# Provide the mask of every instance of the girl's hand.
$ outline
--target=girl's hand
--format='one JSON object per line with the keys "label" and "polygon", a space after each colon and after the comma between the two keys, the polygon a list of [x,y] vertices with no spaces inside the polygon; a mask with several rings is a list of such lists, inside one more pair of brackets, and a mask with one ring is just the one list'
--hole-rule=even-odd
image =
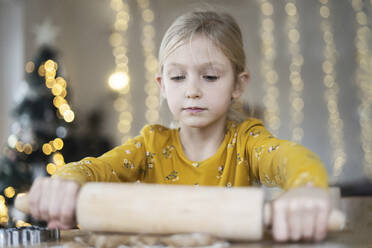
{"label": "girl's hand", "polygon": [[37,178],[32,185],[29,195],[29,203],[31,215],[35,218],[43,220],[48,222],[48,228],[72,229],[76,224],[75,213],[77,198],[80,186],[76,181],[47,178]]}
{"label": "girl's hand", "polygon": [[286,192],[277,199],[272,202],[273,223],[273,236],[276,241],[297,241],[301,239],[319,241],[323,240],[326,236],[327,231],[328,219],[331,209],[331,205],[329,193],[326,189],[308,186],[295,188]]}

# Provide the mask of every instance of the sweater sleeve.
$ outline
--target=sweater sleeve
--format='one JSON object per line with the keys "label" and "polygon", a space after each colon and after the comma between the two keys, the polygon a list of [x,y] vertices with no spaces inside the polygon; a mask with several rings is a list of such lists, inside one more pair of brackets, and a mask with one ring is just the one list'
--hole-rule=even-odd
{"label": "sweater sleeve", "polygon": [[328,177],[325,167],[320,159],[312,151],[301,145],[290,141],[277,139],[260,123],[256,124],[246,128],[245,132],[246,142],[246,151],[248,155],[250,167],[250,173],[253,178],[268,186],[280,186],[283,190],[287,190],[293,188],[305,185],[310,185],[324,188],[328,188]]}
{"label": "sweater sleeve", "polygon": [[144,167],[146,158],[144,137],[141,135],[129,140],[124,144],[117,147],[111,150],[99,157],[87,157],[77,162],[68,163],[60,168],[53,174],[52,178],[59,178],[77,181],[81,185],[87,182],[95,181],[98,182],[134,182],[139,179]]}

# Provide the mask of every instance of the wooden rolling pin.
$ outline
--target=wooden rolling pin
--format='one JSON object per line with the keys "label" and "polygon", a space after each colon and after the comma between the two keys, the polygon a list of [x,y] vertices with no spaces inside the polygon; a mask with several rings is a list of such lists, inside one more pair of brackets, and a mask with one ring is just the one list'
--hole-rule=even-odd
{"label": "wooden rolling pin", "polygon": [[[239,187],[229,188],[206,186],[188,186],[149,184],[110,183],[87,183],[81,189],[78,196],[76,213],[77,221],[82,229],[93,231],[151,233],[163,234],[170,233],[184,233],[197,232],[208,233],[215,236],[232,240],[262,240],[264,226],[269,225],[271,220],[270,206],[264,203],[264,191],[258,188],[248,187]],[[345,222],[345,216],[338,210],[332,210],[329,220],[328,230],[341,230]],[[16,198],[15,204],[16,208],[29,214],[27,194]]]}

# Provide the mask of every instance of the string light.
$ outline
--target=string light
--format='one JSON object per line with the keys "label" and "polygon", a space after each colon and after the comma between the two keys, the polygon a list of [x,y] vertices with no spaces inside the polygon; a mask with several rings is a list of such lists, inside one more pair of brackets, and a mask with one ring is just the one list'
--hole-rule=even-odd
{"label": "string light", "polygon": [[118,97],[114,103],[114,107],[119,115],[119,119],[117,127],[122,136],[122,142],[127,141],[130,137],[132,125],[132,110],[130,88],[130,79],[128,66],[127,45],[126,33],[128,28],[129,20],[130,22],[129,8],[128,4],[122,0],[111,0],[111,8],[115,11],[116,15],[114,23],[113,33],[110,35],[109,42],[112,47],[115,60],[115,72],[111,74],[108,80],[108,84],[111,89],[119,93]]}
{"label": "string light", "polygon": [[[38,71],[38,75],[45,78],[45,84],[47,88],[49,88],[54,96],[53,105],[58,109],[57,116],[59,115],[67,122],[72,122],[75,116],[68,103],[64,98],[66,97],[67,93],[66,89],[67,85],[66,81],[61,77],[55,78],[58,67],[58,64],[52,60],[48,60],[39,66]],[[33,146],[28,143],[24,144],[16,135],[13,134],[8,137],[8,146],[29,156],[33,151]],[[44,154],[49,155],[63,148],[64,144],[63,139],[57,138],[42,145],[42,150]],[[4,197],[5,196],[0,195],[0,224],[5,224],[9,221],[8,210]],[[49,174],[53,174],[57,168],[64,164],[64,160],[62,154],[58,153],[54,155],[54,159],[57,164],[54,171],[48,163],[46,169]],[[16,193],[13,187],[9,186],[4,191],[4,195],[8,198],[13,198]],[[35,69],[35,63],[31,61],[26,63],[25,69],[27,73],[32,73]],[[18,220],[16,226],[28,226],[30,224],[20,220]],[[57,163],[55,158],[57,155]]]}
{"label": "string light", "polygon": [[[53,95],[55,96],[53,100],[53,104],[57,109],[57,116],[61,116],[65,122],[72,122],[75,117],[75,113],[72,111],[70,106],[65,98],[67,95],[67,83],[63,77],[56,77],[56,73],[58,68],[58,64],[52,60],[47,60],[44,64],[39,67],[39,75],[40,71],[45,77],[45,83],[46,87],[50,89]],[[59,167],[65,164],[64,159],[61,153],[56,152],[63,149],[64,143],[61,138],[56,138],[42,145],[42,150],[44,154],[49,155],[53,154],[54,162],[57,155],[59,157],[59,161],[58,166],[51,167],[52,163],[50,163],[46,166],[46,170],[48,174],[52,175]],[[45,68],[41,70],[40,68]]]}
{"label": "string light", "polygon": [[363,156],[362,161],[363,165],[363,169],[367,177],[372,180],[372,106],[372,53],[369,46],[371,43],[371,30],[369,27],[366,14],[363,9],[364,2],[360,0],[353,0],[352,4],[355,14],[356,32],[355,45],[357,54],[356,59],[357,67],[355,75],[355,82],[358,88],[358,93],[360,101],[358,108],[359,119],[361,131],[360,136],[361,144],[363,152]]}
{"label": "string light", "polygon": [[35,68],[35,64],[31,61],[30,61],[26,63],[25,69],[27,73],[31,73],[33,72]]}
{"label": "string light", "polygon": [[290,122],[292,133],[292,140],[298,143],[301,143],[304,133],[303,128],[300,128],[304,118],[303,110],[304,106],[304,102],[302,96],[304,85],[301,73],[303,62],[303,57],[300,51],[299,41],[300,39],[300,33],[298,29],[298,24],[299,18],[296,5],[296,0],[289,0],[285,6],[285,10],[287,14],[286,22],[286,26],[289,43],[289,52],[291,57],[291,61],[289,69],[290,73],[289,79],[291,84],[290,94],[289,95],[291,106],[291,122]]}
{"label": "string light", "polygon": [[14,135],[10,135],[8,139],[8,145],[12,148],[16,149],[19,152],[23,152],[28,155],[30,155],[31,154],[33,150],[32,145],[28,143],[24,144],[23,142],[18,140],[18,138]]}
{"label": "string light", "polygon": [[15,189],[12,187],[10,186],[4,189],[4,195],[8,198],[13,198],[15,194]]}
{"label": "string light", "polygon": [[270,130],[275,134],[276,134],[280,126],[280,116],[279,118],[280,111],[278,103],[279,91],[277,85],[278,78],[278,74],[274,68],[274,62],[276,55],[274,39],[274,24],[272,16],[274,12],[273,5],[269,1],[265,0],[260,0],[260,4],[262,16],[262,26],[260,32],[262,48],[261,49],[263,59],[261,63],[261,73],[263,78],[265,93],[263,100],[265,107],[264,116],[264,120]]}
{"label": "string light", "polygon": [[336,50],[332,28],[329,20],[330,12],[328,5],[328,0],[318,0],[321,4],[320,9],[320,14],[322,18],[321,25],[321,29],[323,33],[323,39],[325,43],[325,48],[324,50],[325,58],[323,62],[322,67],[324,74],[323,82],[325,87],[325,91],[324,95],[329,114],[328,123],[328,132],[330,137],[330,141],[333,151],[332,159],[333,167],[333,176],[335,180],[339,177],[346,161],[346,155],[344,146],[343,123],[342,119],[340,117],[338,106],[338,93],[339,89],[337,81],[336,83],[335,71],[336,57],[335,59]]}
{"label": "string light", "polygon": [[129,85],[129,79],[127,74],[122,72],[115,72],[117,73],[113,73],[109,78],[109,85],[113,90],[118,91],[122,90],[128,87]]}
{"label": "string light", "polygon": [[142,26],[142,44],[143,52],[145,59],[145,66],[146,74],[145,72],[146,83],[144,87],[145,91],[147,95],[145,102],[147,109],[145,113],[145,116],[147,123],[156,123],[159,119],[159,91],[158,87],[154,81],[155,75],[157,71],[158,63],[155,53],[155,44],[154,40],[155,34],[155,29],[153,24],[154,18],[154,14],[150,7],[149,0],[137,0],[138,6],[142,14],[143,25]]}
{"label": "string light", "polygon": [[55,164],[51,163],[48,163],[46,167],[47,173],[51,175],[52,175],[56,172],[57,168]]}
{"label": "string light", "polygon": [[0,223],[1,225],[5,225],[7,224],[9,219],[8,212],[8,208],[7,208],[5,199],[3,195],[0,195]]}
{"label": "string light", "polygon": [[55,96],[53,102],[54,106],[58,109],[59,113],[63,118],[67,122],[72,122],[75,116],[74,112],[71,110],[70,106],[64,98],[67,94],[66,88],[67,84],[63,77],[59,77],[55,78],[58,67],[57,63],[52,60],[47,60],[44,64],[40,65],[39,70],[39,75],[45,75],[45,84],[51,91],[54,96]]}

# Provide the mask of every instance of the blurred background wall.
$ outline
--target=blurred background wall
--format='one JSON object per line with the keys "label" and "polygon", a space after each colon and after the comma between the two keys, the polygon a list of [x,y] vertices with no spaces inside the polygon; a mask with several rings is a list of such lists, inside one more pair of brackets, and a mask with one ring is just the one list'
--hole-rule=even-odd
{"label": "blurred background wall", "polygon": [[[152,107],[157,104],[155,81],[150,77],[154,72],[154,60],[164,32],[175,18],[187,11],[199,8],[228,12],[235,17],[243,32],[248,66],[251,76],[250,84],[243,98],[244,108],[255,109],[261,116],[270,130],[278,137],[297,141],[312,149],[325,162],[332,183],[355,182],[372,178],[371,137],[371,89],[372,85],[371,36],[372,1],[330,0],[300,0],[284,1],[256,0],[208,1],[180,0],[124,1],[123,7],[119,1],[101,0],[40,0],[14,1],[0,0],[0,115],[0,143],[5,144],[11,131],[11,118],[12,100],[17,94],[16,86],[23,80],[25,72],[24,67],[27,62],[33,59],[39,47],[37,40],[38,27],[48,20],[53,26],[58,35],[53,45],[59,52],[59,65],[70,88],[71,107],[75,112],[75,124],[79,124],[91,110],[98,108],[105,121],[101,131],[113,139],[115,144],[120,144],[125,137],[137,135],[143,125],[149,122],[168,122],[166,106],[161,108],[159,121]],[[118,94],[108,84],[108,79],[115,69],[123,69],[129,77],[130,93]],[[121,18],[125,20],[128,15],[129,21],[126,27],[113,24]],[[147,47],[155,46],[144,54],[144,40]],[[115,47],[123,47],[121,56]],[[119,115],[123,112],[131,112],[132,118],[125,114]],[[120,125],[117,129],[120,118],[124,119]],[[127,69],[123,64],[127,60]]]}
{"label": "blurred background wall", "polygon": [[23,2],[11,1],[6,1],[2,0],[0,3],[0,114],[1,118],[0,125],[0,140],[1,144],[4,144],[10,132],[9,128],[11,123],[11,117],[10,119],[13,97],[16,93],[17,85],[23,80],[24,72],[24,46],[25,42],[24,29],[24,23]]}

